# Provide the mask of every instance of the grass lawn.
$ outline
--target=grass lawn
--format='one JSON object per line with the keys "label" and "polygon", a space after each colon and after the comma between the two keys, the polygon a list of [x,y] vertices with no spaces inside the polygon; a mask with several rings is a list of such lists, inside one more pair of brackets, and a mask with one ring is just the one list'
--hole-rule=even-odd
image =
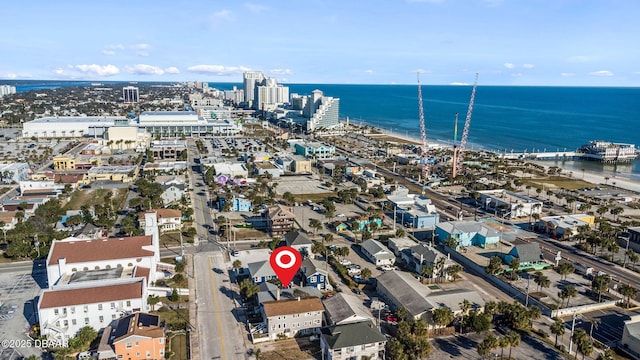
{"label": "grass lawn", "polygon": [[69,201],[64,205],[64,210],[80,210],[83,205],[90,207],[92,206],[104,204],[104,196],[109,192],[113,192],[112,201],[114,209],[121,209],[129,190],[127,189],[89,189],[87,190],[78,190],[74,191]]}
{"label": "grass lawn", "polygon": [[576,190],[582,188],[590,188],[594,186],[594,184],[578,179],[570,179],[565,177],[554,176],[546,178],[523,179],[523,183],[526,185],[539,186],[543,185],[548,188],[556,188],[558,189],[563,188],[569,190]]}
{"label": "grass lawn", "polygon": [[169,358],[172,360],[188,360],[187,353],[187,342],[186,335],[182,334],[171,337],[170,341],[171,351],[173,355]]}
{"label": "grass lawn", "polygon": [[293,195],[297,202],[307,202],[305,201],[310,200],[315,203],[319,203],[326,199],[335,198],[338,196],[335,192],[328,192],[324,193],[303,194]]}
{"label": "grass lawn", "polygon": [[[168,247],[179,246],[180,244],[180,232],[172,232],[170,233],[164,233],[160,235],[160,247],[166,246]],[[183,236],[183,243],[187,243],[186,242]]]}
{"label": "grass lawn", "polygon": [[[165,321],[167,325],[174,324],[183,323],[189,320],[189,312],[188,308],[174,309],[176,310],[169,309],[166,311],[157,311],[158,308],[156,306],[156,311],[151,312],[151,313],[160,317],[162,321]],[[169,303],[166,298],[167,297],[162,297],[161,300],[164,303]]]}

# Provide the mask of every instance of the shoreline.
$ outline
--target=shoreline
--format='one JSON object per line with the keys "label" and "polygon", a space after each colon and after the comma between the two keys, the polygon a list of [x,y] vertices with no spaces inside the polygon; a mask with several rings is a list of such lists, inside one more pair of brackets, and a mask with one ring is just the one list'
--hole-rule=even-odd
{"label": "shoreline", "polygon": [[[585,171],[580,173],[580,176],[576,176],[575,169],[560,166],[562,175],[570,179],[581,180],[597,185],[609,186],[633,192],[640,194],[640,181],[635,180],[628,176],[634,175],[625,173],[620,175],[605,173],[601,173],[590,170]],[[421,144],[421,139],[382,129],[372,125],[366,124],[374,129],[379,134],[366,134],[370,137],[379,137],[384,136],[397,139],[402,141],[419,145]],[[451,144],[440,141],[428,141],[427,142],[430,148],[438,148],[451,147]],[[540,161],[530,161],[543,166],[547,169],[552,165],[546,164]],[[492,150],[483,149],[481,150],[489,152],[498,155],[501,153]],[[573,171],[573,176],[568,175]],[[435,143],[435,147],[430,145]]]}

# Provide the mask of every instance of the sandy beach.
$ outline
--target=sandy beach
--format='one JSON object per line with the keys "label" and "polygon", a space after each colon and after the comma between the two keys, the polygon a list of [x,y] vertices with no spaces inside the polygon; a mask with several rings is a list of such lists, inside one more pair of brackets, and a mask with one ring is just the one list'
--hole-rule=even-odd
{"label": "sandy beach", "polygon": [[[579,178],[575,176],[573,178],[584,180],[595,185],[607,185],[634,192],[640,193],[640,182],[638,182],[623,176],[613,175],[607,175],[595,172],[586,171],[581,173]],[[395,138],[402,142],[411,143],[419,145],[421,142],[419,138],[409,136],[377,128],[375,129],[381,133],[377,134],[369,134],[368,136],[372,138],[380,138],[382,137]],[[451,144],[440,142],[428,141],[429,146],[435,148],[449,147]],[[569,172],[565,169],[563,169],[562,175],[569,177]],[[548,168],[549,166],[543,163],[535,162]],[[608,180],[604,179],[608,176]]]}

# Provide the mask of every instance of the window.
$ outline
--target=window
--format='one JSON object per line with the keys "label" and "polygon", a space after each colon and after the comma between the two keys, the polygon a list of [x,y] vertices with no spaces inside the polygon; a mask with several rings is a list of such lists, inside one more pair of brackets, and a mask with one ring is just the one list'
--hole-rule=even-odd
{"label": "window", "polygon": [[136,347],[139,346],[139,341],[136,341],[135,344]]}
{"label": "window", "polygon": [[128,342],[127,342],[125,346],[126,349],[131,349],[132,347],[132,343]]}
{"label": "window", "polygon": [[131,307],[131,301],[129,300],[126,301],[126,306],[129,307]]}
{"label": "window", "polygon": [[98,309],[99,311],[103,310],[103,308],[102,304],[98,304]]}
{"label": "window", "polygon": [[75,314],[75,307],[71,307],[70,310],[71,314]]}
{"label": "window", "polygon": [[88,311],[88,305],[84,305],[84,312],[87,313]]}
{"label": "window", "polygon": [[117,355],[118,360],[119,359],[122,359],[123,357],[123,355]]}
{"label": "window", "polygon": [[57,309],[54,309],[54,315],[57,315],[55,316],[59,315],[59,309],[55,308]]}
{"label": "window", "polygon": [[77,325],[77,323],[76,319],[72,319],[72,325]]}
{"label": "window", "polygon": [[86,326],[87,325],[89,324],[89,318],[85,318],[84,322]]}
{"label": "window", "polygon": [[98,270],[101,268],[99,266],[95,266],[94,269],[94,270]]}
{"label": "window", "polygon": [[110,305],[111,310],[112,309],[115,309],[115,304],[113,301]]}
{"label": "window", "polygon": [[164,351],[162,348],[159,352],[160,355],[164,355]]}
{"label": "window", "polygon": [[151,352],[149,351],[146,352],[146,357],[149,358],[151,357]]}
{"label": "window", "polygon": [[136,352],[136,357],[140,357],[140,352]]}
{"label": "window", "polygon": [[116,314],[112,314],[112,320],[115,320],[116,318]]}
{"label": "window", "polygon": [[159,338],[158,341],[161,345],[162,344],[164,343],[164,338]]}
{"label": "window", "polygon": [[103,316],[99,316],[99,320],[101,323],[104,322],[104,317]]}

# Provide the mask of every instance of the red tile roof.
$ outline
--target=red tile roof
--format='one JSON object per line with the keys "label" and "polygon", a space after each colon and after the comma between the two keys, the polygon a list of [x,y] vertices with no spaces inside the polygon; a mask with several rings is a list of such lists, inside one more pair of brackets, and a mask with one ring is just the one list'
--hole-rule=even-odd
{"label": "red tile roof", "polygon": [[133,299],[142,297],[143,280],[132,283],[75,289],[47,290],[43,291],[40,308],[52,308],[87,304],[102,303],[111,301],[115,301]]}
{"label": "red tile roof", "polygon": [[[148,210],[147,213],[154,213],[154,211],[157,215],[158,220],[162,219],[171,218],[181,218],[183,213],[179,210],[171,209],[167,209],[161,208],[163,209],[156,209]],[[139,220],[144,220],[144,214],[146,213],[141,213],[139,216]]]}
{"label": "red tile roof", "polygon": [[145,277],[147,281],[148,283],[149,281],[149,279],[150,269],[146,267],[135,266],[133,277]]}
{"label": "red tile roof", "polygon": [[151,236],[134,236],[136,237],[112,238],[92,240],[64,241],[54,241],[50,252],[48,265],[53,265],[58,264],[58,259],[66,258],[66,264],[85,262],[125,258],[146,257],[155,255],[152,251],[142,249],[143,246],[148,246],[152,244],[152,240]]}

